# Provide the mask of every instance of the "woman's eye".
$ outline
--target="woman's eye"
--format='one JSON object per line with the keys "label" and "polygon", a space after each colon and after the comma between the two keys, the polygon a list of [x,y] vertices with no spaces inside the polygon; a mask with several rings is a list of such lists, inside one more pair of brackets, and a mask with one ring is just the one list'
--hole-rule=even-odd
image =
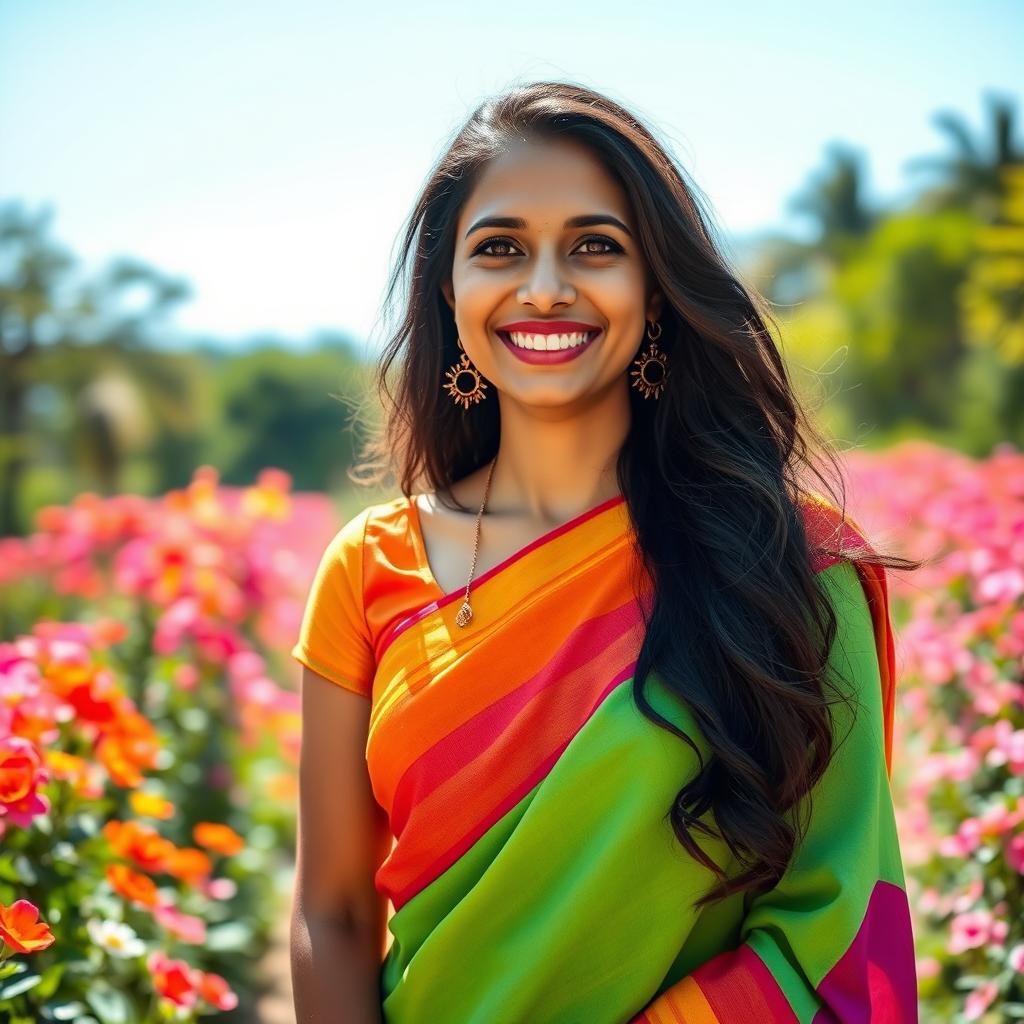
{"label": "woman's eye", "polygon": [[486,252],[485,250],[495,246],[504,246],[508,247],[512,246],[511,240],[503,239],[491,239],[479,245],[472,255],[498,256],[502,253]]}
{"label": "woman's eye", "polygon": [[[581,251],[585,255],[603,256],[624,251],[618,243],[609,238],[602,236],[592,236],[583,240],[576,251]],[[500,257],[508,254],[504,252],[486,251],[498,247],[516,248],[511,240],[502,238],[488,239],[475,249],[472,255],[482,255],[492,257]],[[605,250],[587,250],[589,245],[599,245],[604,246]]]}
{"label": "woman's eye", "polygon": [[586,239],[581,243],[581,248],[594,244],[602,245],[608,248],[604,251],[590,251],[585,254],[590,255],[608,255],[614,253],[623,251],[622,247],[609,238],[602,236],[593,236]]}

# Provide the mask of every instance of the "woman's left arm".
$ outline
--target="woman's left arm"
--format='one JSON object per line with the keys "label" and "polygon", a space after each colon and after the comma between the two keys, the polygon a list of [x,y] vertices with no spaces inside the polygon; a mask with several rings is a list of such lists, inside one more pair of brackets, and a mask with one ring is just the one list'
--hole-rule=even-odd
{"label": "woman's left arm", "polygon": [[630,1024],[850,1024],[871,1021],[912,1024],[918,1021],[914,943],[890,787],[893,651],[884,569],[871,565],[864,573],[850,561],[839,561],[820,572],[833,599],[839,625],[828,663],[838,686],[848,679],[857,706],[855,717],[844,703],[832,705],[836,748],[830,765],[811,792],[811,815],[806,836],[776,887],[752,899],[740,929],[741,946],[713,957],[655,998]]}

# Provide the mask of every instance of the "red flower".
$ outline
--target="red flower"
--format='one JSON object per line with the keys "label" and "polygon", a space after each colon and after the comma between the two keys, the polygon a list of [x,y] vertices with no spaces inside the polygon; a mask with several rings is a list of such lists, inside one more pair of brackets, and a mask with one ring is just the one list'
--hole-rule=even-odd
{"label": "red flower", "polygon": [[199,972],[195,972],[183,961],[170,959],[162,951],[153,952],[147,962],[156,992],[177,1006],[188,1008],[194,1007],[198,995],[195,985]]}

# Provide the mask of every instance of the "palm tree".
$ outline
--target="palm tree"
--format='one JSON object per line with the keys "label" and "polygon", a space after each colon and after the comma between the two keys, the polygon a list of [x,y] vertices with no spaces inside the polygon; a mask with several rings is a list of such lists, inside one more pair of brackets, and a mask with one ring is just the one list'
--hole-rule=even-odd
{"label": "palm tree", "polygon": [[828,167],[789,200],[788,206],[793,212],[809,214],[818,223],[819,235],[815,248],[837,258],[841,256],[846,245],[867,235],[875,225],[878,215],[865,200],[866,182],[865,163],[861,154],[845,144],[833,143],[827,149]]}
{"label": "palm tree", "polygon": [[997,219],[1006,190],[1005,167],[1024,162],[1024,147],[1016,141],[1016,107],[1013,98],[986,93],[985,100],[987,118],[984,129],[974,137],[970,128],[959,114],[946,110],[934,115],[935,125],[953,140],[953,154],[941,156],[922,156],[910,159],[905,166],[910,171],[938,172],[941,180],[923,195],[922,204],[928,211],[954,207],[971,211],[987,222]]}

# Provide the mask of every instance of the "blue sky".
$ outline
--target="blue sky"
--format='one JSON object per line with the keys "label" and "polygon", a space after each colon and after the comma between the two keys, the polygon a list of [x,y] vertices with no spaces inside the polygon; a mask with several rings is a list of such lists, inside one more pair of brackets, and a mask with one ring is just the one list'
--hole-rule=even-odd
{"label": "blue sky", "polygon": [[134,255],[190,282],[194,293],[165,328],[168,339],[197,331],[230,343],[256,331],[278,332],[300,341],[318,328],[335,328],[379,342],[379,304],[399,231],[429,168],[462,121],[483,97],[519,80],[570,79],[606,92],[652,124],[707,195],[722,230],[737,243],[751,232],[778,227],[799,235],[807,228],[786,213],[786,200],[822,168],[828,143],[844,142],[865,153],[873,199],[899,200],[917,183],[903,166],[913,155],[946,153],[949,144],[931,122],[937,110],[953,110],[980,129],[985,92],[1021,97],[1024,5],[1020,0],[834,3],[548,2],[330,3],[321,0],[147,3],[118,0],[0,0],[0,199],[55,206],[54,235],[79,255],[87,271],[120,254]]}

